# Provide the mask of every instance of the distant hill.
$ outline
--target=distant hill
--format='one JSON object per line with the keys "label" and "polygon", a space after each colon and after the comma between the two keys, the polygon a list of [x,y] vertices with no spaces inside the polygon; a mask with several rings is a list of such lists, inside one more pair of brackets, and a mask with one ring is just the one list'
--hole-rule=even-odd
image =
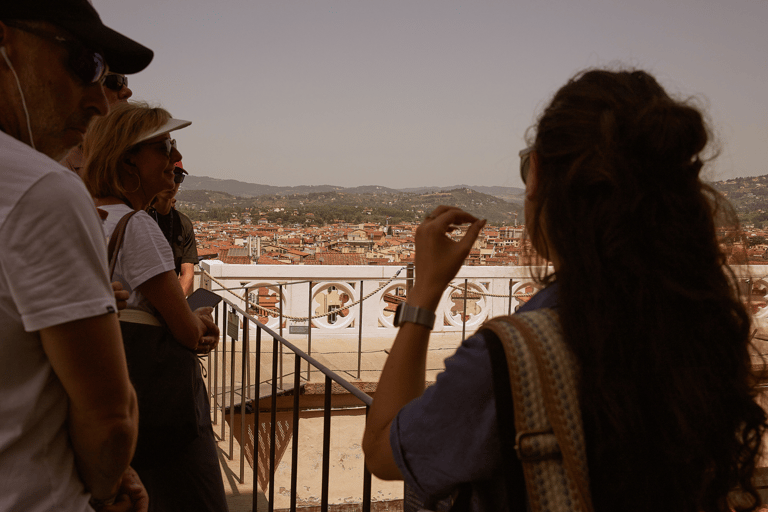
{"label": "distant hill", "polygon": [[[459,188],[452,190],[431,190],[426,193],[412,193],[372,186],[303,194],[281,193],[251,197],[236,196],[225,192],[184,189],[178,193],[179,207],[193,219],[208,219],[226,220],[232,217],[250,217],[252,223],[263,217],[272,222],[285,225],[314,223],[319,224],[333,223],[338,220],[353,223],[371,222],[390,223],[420,221],[438,205],[443,204],[459,207],[494,224],[513,224],[517,218],[522,222],[523,205],[518,202],[509,202],[495,196],[479,192],[469,188]],[[300,187],[284,187],[292,191]]]}
{"label": "distant hill", "polygon": [[271,195],[279,195],[283,196],[330,192],[334,191],[355,194],[413,193],[420,194],[445,190],[452,190],[466,188],[513,202],[522,201],[524,193],[523,188],[458,185],[446,187],[427,187],[396,189],[374,185],[354,187],[349,188],[329,185],[308,186],[304,185],[288,187],[281,187],[249,183],[230,179],[220,179],[203,176],[188,175],[181,189],[186,192],[198,190],[215,191],[227,193],[239,197],[257,197]]}
{"label": "distant hill", "polygon": [[711,183],[714,187],[726,197],[736,210],[743,224],[751,223],[758,227],[768,227],[768,175],[752,177],[742,177]]}
{"label": "distant hill", "polygon": [[764,210],[768,209],[768,175],[763,176],[735,178],[723,181],[715,182],[712,185],[725,196],[739,213],[747,213],[759,210]]}
{"label": "distant hill", "polygon": [[203,176],[188,175],[185,180],[182,188],[186,191],[193,190],[203,190],[223,192],[242,197],[256,197],[264,195],[281,194],[281,195],[302,194],[307,194],[315,192],[326,192],[340,190],[344,190],[344,187],[326,185],[312,186],[281,187],[249,183],[230,179],[220,179]]}
{"label": "distant hill", "polygon": [[[305,222],[307,212],[316,213],[318,222],[340,219],[353,222],[386,220],[388,216],[392,222],[418,219],[440,203],[458,206],[498,224],[514,222],[514,212],[518,213],[519,221],[523,223],[524,188],[458,185],[447,187],[425,187],[397,189],[373,185],[346,188],[332,185],[281,187],[189,175],[186,179],[179,197],[183,208],[191,210],[217,210],[219,217],[225,217],[225,211],[253,208],[271,212],[269,218],[279,218],[284,222]],[[751,177],[742,177],[710,183],[731,202],[743,223],[768,228],[768,175]],[[289,213],[273,212],[285,208]],[[300,211],[300,216],[293,216],[294,210]]]}
{"label": "distant hill", "polygon": [[525,189],[521,188],[493,186],[494,187],[484,186],[473,186],[463,184],[446,187],[426,187],[401,189],[401,192],[410,192],[420,194],[442,190],[453,190],[463,188],[470,189],[482,193],[497,197],[509,202],[518,202],[522,203],[524,200]]}

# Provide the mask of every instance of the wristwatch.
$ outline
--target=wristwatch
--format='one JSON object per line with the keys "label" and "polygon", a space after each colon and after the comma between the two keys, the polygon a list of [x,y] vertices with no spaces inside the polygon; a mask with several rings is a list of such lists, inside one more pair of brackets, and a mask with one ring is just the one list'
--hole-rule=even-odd
{"label": "wristwatch", "polygon": [[410,305],[405,302],[398,303],[395,313],[393,323],[396,328],[407,322],[415,323],[431,329],[433,329],[436,316],[435,313],[426,309]]}

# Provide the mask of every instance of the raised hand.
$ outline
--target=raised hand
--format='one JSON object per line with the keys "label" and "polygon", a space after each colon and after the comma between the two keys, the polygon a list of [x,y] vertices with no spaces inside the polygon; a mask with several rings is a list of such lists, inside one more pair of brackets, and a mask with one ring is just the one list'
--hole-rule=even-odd
{"label": "raised hand", "polygon": [[[445,288],[455,276],[468,255],[475,240],[486,223],[485,219],[479,219],[459,208],[447,206],[439,206],[428,216],[416,230],[416,277],[414,287],[409,294],[408,303],[435,310]],[[465,235],[458,241],[453,240],[446,235],[455,229],[456,224],[470,224]]]}

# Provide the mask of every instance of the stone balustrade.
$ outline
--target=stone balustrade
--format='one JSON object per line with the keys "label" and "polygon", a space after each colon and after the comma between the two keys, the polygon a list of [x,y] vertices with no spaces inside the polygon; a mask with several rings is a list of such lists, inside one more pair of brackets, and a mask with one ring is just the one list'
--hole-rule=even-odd
{"label": "stone balustrade", "polygon": [[[312,337],[323,338],[367,337],[394,336],[395,330],[392,320],[397,303],[404,300],[407,294],[407,272],[404,267],[392,266],[236,265],[203,261],[200,266],[205,272],[200,279],[200,286],[215,291],[249,312],[278,333],[281,329],[279,311],[283,313],[282,334],[288,340],[307,335],[308,317],[312,316]],[[528,267],[496,266],[464,266],[445,293],[438,307],[434,333],[473,332],[485,319],[514,311],[537,290]],[[359,302],[362,297],[367,297],[362,302],[362,311]],[[255,308],[256,304],[266,309]]]}
{"label": "stone balustrade", "polygon": [[[405,267],[395,266],[236,265],[204,261],[201,266],[214,280],[204,274],[200,278],[201,287],[213,290],[246,309],[246,291],[249,301],[248,310],[263,323],[290,340],[307,335],[308,317],[312,316],[312,336],[342,338],[347,337],[394,336],[392,320],[397,303],[405,299],[407,284]],[[486,318],[509,313],[528,300],[528,295],[536,291],[536,285],[530,276],[531,268],[523,266],[463,266],[449,289],[445,292],[438,308],[434,333],[473,332]],[[747,280],[751,279],[750,307],[755,315],[756,327],[768,328],[768,266],[733,266],[735,273],[746,289],[750,288]],[[363,301],[361,311],[359,299],[378,289]],[[464,296],[465,283],[467,287],[466,310]],[[279,312],[282,308],[283,320],[281,327]],[[399,269],[397,278],[389,282]],[[231,290],[222,292],[222,286]]]}

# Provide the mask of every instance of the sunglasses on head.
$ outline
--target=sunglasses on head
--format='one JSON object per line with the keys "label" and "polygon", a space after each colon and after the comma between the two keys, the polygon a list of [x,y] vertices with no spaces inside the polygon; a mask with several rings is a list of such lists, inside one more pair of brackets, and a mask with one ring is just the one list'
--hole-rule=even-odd
{"label": "sunglasses on head", "polygon": [[102,83],[105,87],[116,92],[121,90],[124,87],[128,87],[128,80],[125,75],[109,73],[104,76]]}
{"label": "sunglasses on head", "polygon": [[524,149],[519,152],[520,159],[520,173],[523,184],[526,184],[530,168],[530,164],[531,154],[534,150],[533,145],[529,147]]}
{"label": "sunglasses on head", "polygon": [[66,49],[68,54],[67,64],[71,72],[86,85],[96,83],[102,79],[106,73],[108,68],[105,60],[102,54],[88,48],[78,41],[74,39],[69,38],[14,21],[9,22],[7,20],[4,24],[34,35],[58,45]]}
{"label": "sunglasses on head", "polygon": [[523,185],[527,184],[528,180],[528,173],[531,169],[531,153],[533,153],[533,146],[530,146],[519,152],[520,158],[520,177],[523,181]]}

